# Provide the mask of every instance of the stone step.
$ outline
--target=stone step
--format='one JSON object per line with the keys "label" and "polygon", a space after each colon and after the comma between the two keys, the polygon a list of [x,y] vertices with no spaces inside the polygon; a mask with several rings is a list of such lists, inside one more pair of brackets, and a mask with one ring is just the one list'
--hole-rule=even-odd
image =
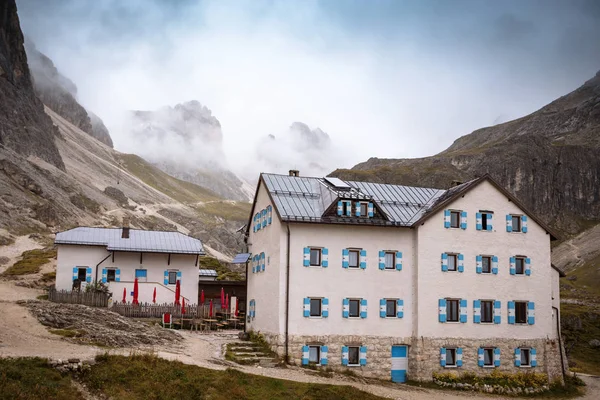
{"label": "stone step", "polygon": [[264,357],[260,356],[262,357],[239,357],[238,356],[237,361],[243,362],[247,362],[252,361],[259,362],[266,361],[273,362],[273,357]]}
{"label": "stone step", "polygon": [[252,347],[248,346],[244,347],[240,346],[229,346],[229,349],[233,351],[246,352],[251,352],[260,351],[263,350],[259,347]]}
{"label": "stone step", "polygon": [[234,350],[233,354],[237,357],[255,358],[256,357],[267,357],[274,358],[270,355],[265,353],[257,352],[250,352],[252,353],[246,352],[235,352]]}

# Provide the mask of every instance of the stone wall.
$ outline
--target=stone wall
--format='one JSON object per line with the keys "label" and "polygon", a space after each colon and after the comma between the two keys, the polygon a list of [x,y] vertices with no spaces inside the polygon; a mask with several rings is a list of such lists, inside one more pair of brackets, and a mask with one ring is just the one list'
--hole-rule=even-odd
{"label": "stone wall", "polygon": [[[431,381],[434,372],[474,372],[478,374],[489,374],[496,369],[511,373],[530,371],[547,374],[550,382],[557,379],[562,381],[562,370],[559,350],[560,346],[557,340],[538,339],[522,340],[496,338],[483,340],[452,338],[441,339],[362,336],[334,335],[324,336],[290,336],[289,349],[289,363],[301,366],[302,345],[328,345],[328,368],[339,371],[350,369],[358,375],[389,380],[391,371],[391,345],[409,345],[407,375],[410,380]],[[341,348],[345,345],[358,345],[367,346],[367,365],[362,367],[347,367],[341,365]],[[445,368],[440,365],[440,347],[461,347],[463,351],[463,366],[459,368]],[[501,352],[499,368],[479,368],[477,351],[479,347],[499,347]],[[536,349],[537,367],[533,368],[514,367],[514,351],[515,347],[532,347]],[[285,354],[285,344],[283,335],[264,334],[265,339],[272,345],[272,349],[282,358]]]}

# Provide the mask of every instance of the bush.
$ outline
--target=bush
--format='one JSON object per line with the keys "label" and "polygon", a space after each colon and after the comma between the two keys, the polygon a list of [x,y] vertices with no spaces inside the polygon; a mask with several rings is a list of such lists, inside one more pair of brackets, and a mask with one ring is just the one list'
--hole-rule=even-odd
{"label": "bush", "polygon": [[467,372],[460,374],[450,372],[440,373],[434,373],[433,378],[439,381],[447,383],[465,383],[473,385],[477,384],[482,385],[496,385],[515,388],[517,387],[526,388],[540,388],[548,384],[548,379],[547,374],[531,372],[520,372],[512,374],[494,369],[490,375],[478,375],[472,372]]}
{"label": "bush", "polygon": [[56,249],[52,248],[47,249],[37,249],[25,251],[21,254],[22,259],[18,261],[1,274],[7,276],[14,276],[32,274],[38,273],[43,265],[49,262],[51,258],[55,258],[57,253]]}

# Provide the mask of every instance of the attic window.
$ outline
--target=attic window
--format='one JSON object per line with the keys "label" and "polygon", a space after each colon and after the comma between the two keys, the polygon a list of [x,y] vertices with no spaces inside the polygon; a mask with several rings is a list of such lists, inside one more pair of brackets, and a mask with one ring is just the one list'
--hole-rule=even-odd
{"label": "attic window", "polygon": [[360,215],[363,217],[368,217],[368,203],[362,202],[360,204]]}

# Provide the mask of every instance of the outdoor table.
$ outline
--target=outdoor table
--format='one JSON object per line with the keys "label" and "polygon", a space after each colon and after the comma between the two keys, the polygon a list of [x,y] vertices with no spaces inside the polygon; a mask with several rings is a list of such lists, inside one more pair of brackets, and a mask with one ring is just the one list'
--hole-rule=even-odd
{"label": "outdoor table", "polygon": [[209,323],[209,330],[213,330],[212,329],[213,324],[218,322],[218,320],[216,319],[204,319],[204,321]]}
{"label": "outdoor table", "polygon": [[237,324],[239,320],[238,318],[232,317],[234,318],[230,318],[226,321],[229,321],[234,323],[234,329],[237,329]]}
{"label": "outdoor table", "polygon": [[193,322],[194,322],[194,318],[183,318],[181,319],[182,323],[182,329],[183,329],[187,321],[187,324],[188,322],[190,326],[190,330],[192,330]]}

